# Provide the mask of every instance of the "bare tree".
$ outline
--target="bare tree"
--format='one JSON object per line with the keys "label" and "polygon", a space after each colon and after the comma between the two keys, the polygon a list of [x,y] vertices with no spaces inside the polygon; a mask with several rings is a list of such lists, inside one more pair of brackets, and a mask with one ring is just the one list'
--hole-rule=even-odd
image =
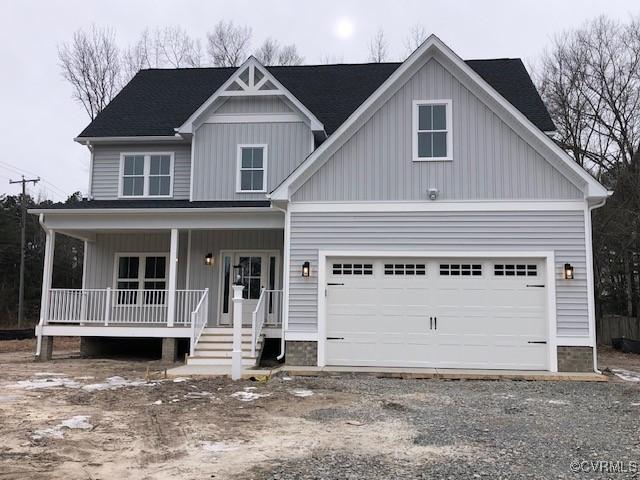
{"label": "bare tree", "polygon": [[221,21],[214,28],[213,32],[207,34],[209,56],[213,65],[221,67],[238,66],[247,58],[247,54],[252,34],[251,29],[246,26],[237,26],[231,21],[227,22]]}
{"label": "bare tree", "polygon": [[125,82],[133,77],[141,68],[172,68],[199,67],[202,63],[202,53],[199,39],[192,39],[185,30],[177,26],[172,27],[158,28],[151,32],[147,29],[142,33],[138,42],[124,50],[122,56],[124,70]]}
{"label": "bare tree", "polygon": [[302,64],[304,57],[300,56],[294,43],[289,45],[286,45],[281,48],[278,54],[278,65],[289,65],[293,66]]}
{"label": "bare tree", "polygon": [[404,42],[405,52],[405,57],[409,56],[427,39],[428,35],[426,30],[424,26],[420,24],[415,24],[411,29],[409,35],[405,38]]}
{"label": "bare tree", "polygon": [[369,54],[368,59],[372,62],[379,63],[383,62],[387,60],[388,52],[388,43],[385,37],[383,29],[379,28],[377,32],[370,41],[369,46]]}
{"label": "bare tree", "polygon": [[345,63],[344,62],[344,57],[343,55],[325,54],[320,57],[319,63],[324,65]]}
{"label": "bare tree", "polygon": [[81,103],[92,120],[98,115],[116,94],[120,86],[120,67],[119,52],[115,40],[115,32],[110,29],[99,29],[93,26],[90,31],[79,30],[74,33],[72,41],[61,45],[58,49],[58,56],[63,77],[73,86],[73,98]]}
{"label": "bare tree", "polygon": [[277,61],[279,50],[280,52],[280,45],[274,38],[268,37],[253,55],[264,65],[275,65]]}

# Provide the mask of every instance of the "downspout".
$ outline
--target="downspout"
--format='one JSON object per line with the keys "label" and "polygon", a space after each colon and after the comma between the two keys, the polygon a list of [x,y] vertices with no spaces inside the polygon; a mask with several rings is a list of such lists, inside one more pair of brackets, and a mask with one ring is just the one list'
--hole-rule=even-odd
{"label": "downspout", "polygon": [[88,186],[87,199],[93,199],[93,181],[94,159],[94,148],[90,141],[87,141],[85,144],[90,152],[89,178]]}
{"label": "downspout", "polygon": [[[597,347],[596,324],[595,297],[595,273],[593,265],[593,232],[591,218],[592,220],[592,211],[603,206],[606,202],[607,198],[604,198],[592,205],[587,205],[587,217],[584,222],[588,222],[589,231],[584,233],[589,235],[589,252],[590,257],[588,261],[591,266],[591,275],[593,282],[593,288],[591,292],[589,292],[589,297],[593,299],[593,307],[592,311],[593,317],[593,346],[592,350],[593,354],[594,373],[603,374],[597,367]],[[609,191],[607,196],[611,196],[613,192]]]}
{"label": "downspout", "polygon": [[272,203],[272,207],[284,213],[285,217],[285,227],[283,253],[283,289],[282,308],[283,314],[281,324],[282,329],[281,336],[280,354],[276,358],[281,361],[285,354],[285,331],[288,318],[288,302],[289,276],[290,270],[289,266],[290,220],[290,215],[287,209],[279,207]]}

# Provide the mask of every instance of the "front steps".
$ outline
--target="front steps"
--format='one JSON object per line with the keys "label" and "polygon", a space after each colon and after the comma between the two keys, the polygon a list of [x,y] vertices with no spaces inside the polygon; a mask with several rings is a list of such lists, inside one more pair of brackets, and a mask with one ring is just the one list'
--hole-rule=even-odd
{"label": "front steps", "polygon": [[[199,340],[196,345],[194,356],[187,357],[187,365],[208,365],[227,366],[231,367],[232,361],[233,337],[233,329],[230,327],[217,327],[213,328],[205,328]],[[242,362],[243,367],[254,367],[258,365],[264,343],[264,334],[259,339],[256,348],[256,355],[251,357],[251,328],[242,328],[242,349],[243,353]]]}

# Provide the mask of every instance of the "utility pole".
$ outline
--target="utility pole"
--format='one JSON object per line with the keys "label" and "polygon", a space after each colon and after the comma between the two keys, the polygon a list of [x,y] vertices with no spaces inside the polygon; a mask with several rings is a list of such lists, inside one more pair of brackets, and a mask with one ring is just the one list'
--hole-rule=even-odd
{"label": "utility pole", "polygon": [[19,296],[18,319],[18,328],[22,326],[24,311],[24,282],[25,260],[25,241],[26,219],[26,184],[31,183],[35,184],[40,181],[40,177],[33,179],[25,179],[24,175],[22,175],[22,179],[14,181],[9,179],[9,184],[15,184],[22,183],[21,212],[21,251],[20,262],[19,285]]}

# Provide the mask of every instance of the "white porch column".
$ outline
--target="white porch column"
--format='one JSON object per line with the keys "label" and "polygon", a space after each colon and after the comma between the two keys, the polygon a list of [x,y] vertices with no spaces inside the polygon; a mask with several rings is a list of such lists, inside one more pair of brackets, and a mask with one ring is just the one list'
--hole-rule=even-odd
{"label": "white porch column", "polygon": [[169,264],[168,289],[167,321],[167,327],[173,327],[175,319],[176,305],[177,268],[178,266],[178,241],[179,233],[178,229],[171,229]]}
{"label": "white porch column", "polygon": [[52,283],[53,266],[56,232],[48,229],[45,233],[45,245],[42,287],[41,301],[40,318],[40,325],[44,325],[47,321],[49,297],[49,293]]}
{"label": "white porch column", "polygon": [[244,287],[243,285],[233,285],[233,338],[232,361],[231,379],[236,380],[241,379],[242,365],[242,329],[243,301],[242,294]]}

